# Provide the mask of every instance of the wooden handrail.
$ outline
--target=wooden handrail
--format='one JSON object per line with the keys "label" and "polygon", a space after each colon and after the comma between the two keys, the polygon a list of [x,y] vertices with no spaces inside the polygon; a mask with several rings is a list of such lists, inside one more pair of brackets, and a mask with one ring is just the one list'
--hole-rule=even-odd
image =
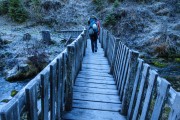
{"label": "wooden handrail", "polygon": [[[4,106],[3,107],[0,111],[0,118],[3,120],[20,120],[22,116],[27,118],[30,120],[35,120],[40,119],[47,120],[51,118],[52,119],[56,119],[60,120],[62,115],[63,111],[65,111],[65,107],[69,109],[66,110],[70,110],[72,106],[68,106],[72,104],[72,100],[70,99],[69,101],[69,91],[72,91],[73,87],[72,84],[68,84],[73,82],[79,71],[82,63],[83,56],[85,55],[86,43],[86,30],[83,30],[83,31],[72,43],[49,64],[34,78],[22,89],[21,89],[17,95]],[[70,32],[76,34],[80,32],[81,31],[62,31],[65,32]],[[77,51],[72,51],[68,48],[70,48],[72,47]],[[72,54],[79,57],[73,57],[71,56]],[[71,76],[73,77],[68,77]]]}
{"label": "wooden handrail", "polygon": [[[150,68],[148,64],[144,63],[143,59],[138,58],[138,54],[132,58],[130,57],[132,53],[134,54],[137,52],[133,52],[123,44],[120,40],[116,40],[116,39],[111,33],[106,30],[102,28],[101,27],[101,31],[100,35],[99,40],[105,52],[105,57],[106,55],[111,66],[111,74],[113,74],[120,96],[120,98],[125,98],[120,100],[122,100],[122,106],[121,113],[127,116],[127,119],[132,120],[130,119],[136,120],[134,119],[140,118],[141,120],[148,119],[153,119],[151,120],[159,119],[161,118],[163,119],[176,120],[180,119],[180,93],[175,91],[171,86],[170,88],[170,84],[166,79],[159,77],[159,76],[154,70]],[[170,111],[171,112],[163,111],[165,108],[169,107]],[[165,114],[165,116],[169,116],[168,118],[162,118],[162,115],[163,114]],[[133,69],[130,67],[134,66]],[[135,60],[130,60],[133,59]],[[134,72],[131,71],[133,70]],[[128,92],[126,91],[129,90]]]}

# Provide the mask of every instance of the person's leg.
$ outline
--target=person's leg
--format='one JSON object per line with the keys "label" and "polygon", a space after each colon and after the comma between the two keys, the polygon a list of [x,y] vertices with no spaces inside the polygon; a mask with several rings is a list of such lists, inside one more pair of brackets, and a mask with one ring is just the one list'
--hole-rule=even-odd
{"label": "person's leg", "polygon": [[96,53],[97,51],[97,42],[98,34],[97,36],[96,34],[94,43],[95,47],[94,45],[95,49],[94,47]]}
{"label": "person's leg", "polygon": [[93,36],[90,36],[91,44],[91,48],[93,53],[94,51],[94,41],[93,43],[94,39],[93,41]]}
{"label": "person's leg", "polygon": [[91,47],[93,54],[94,52],[94,40],[91,40]]}

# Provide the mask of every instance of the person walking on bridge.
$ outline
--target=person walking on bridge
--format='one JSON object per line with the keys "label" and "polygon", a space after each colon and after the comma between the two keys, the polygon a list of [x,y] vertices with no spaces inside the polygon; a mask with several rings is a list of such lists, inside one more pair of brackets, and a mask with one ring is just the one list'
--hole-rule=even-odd
{"label": "person walking on bridge", "polygon": [[97,42],[98,36],[100,33],[100,23],[98,19],[93,15],[89,18],[88,22],[89,28],[88,30],[90,39],[91,39],[91,46],[93,54],[95,52],[97,52]]}

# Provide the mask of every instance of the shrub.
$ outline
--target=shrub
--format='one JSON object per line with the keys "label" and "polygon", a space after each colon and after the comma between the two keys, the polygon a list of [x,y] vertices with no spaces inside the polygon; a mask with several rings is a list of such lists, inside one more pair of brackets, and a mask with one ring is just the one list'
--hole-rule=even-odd
{"label": "shrub", "polygon": [[113,5],[116,9],[118,7],[120,3],[119,4],[119,0],[115,0],[114,4]]}
{"label": "shrub", "polygon": [[102,10],[103,8],[103,1],[101,0],[93,0],[94,4],[96,4],[96,8],[97,6],[96,10]]}
{"label": "shrub", "polygon": [[32,3],[31,4],[33,10],[31,10],[32,14],[31,12],[32,15],[33,13],[35,20],[39,22],[40,21],[42,21],[42,16],[41,9],[41,5],[39,4],[41,4],[40,0],[31,0]]}
{"label": "shrub", "polygon": [[117,0],[108,0],[109,2],[113,3]]}
{"label": "shrub", "polygon": [[9,2],[4,0],[5,1],[0,1],[0,15],[3,15],[8,13],[8,10]]}
{"label": "shrub", "polygon": [[12,19],[14,21],[20,23],[25,22],[28,16],[27,13],[21,4],[21,1],[19,0],[10,0],[9,3],[9,15]]}
{"label": "shrub", "polygon": [[114,26],[115,25],[117,21],[116,22],[116,18],[114,14],[108,14],[110,15],[106,16],[104,24],[106,26],[110,25]]}

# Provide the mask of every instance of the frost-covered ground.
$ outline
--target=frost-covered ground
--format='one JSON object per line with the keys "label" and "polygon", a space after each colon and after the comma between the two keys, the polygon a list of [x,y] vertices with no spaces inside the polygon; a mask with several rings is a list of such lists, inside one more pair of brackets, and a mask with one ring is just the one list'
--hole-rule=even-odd
{"label": "frost-covered ground", "polygon": [[[34,23],[30,22],[26,23],[20,25],[12,22],[11,20],[7,19],[7,16],[0,16],[0,35],[3,41],[4,41],[8,42],[0,48],[0,58],[1,56],[0,63],[0,74],[0,101],[4,99],[10,99],[11,97],[10,95],[12,90],[16,90],[19,91],[23,86],[27,84],[28,80],[15,82],[11,83],[5,80],[6,73],[11,70],[14,66],[26,63],[28,54],[27,53],[27,44],[31,46],[34,45],[38,44],[37,41],[41,41],[42,37],[41,35],[41,31],[45,31],[46,30],[50,31],[51,35],[51,39],[56,43],[52,45],[48,45],[44,48],[43,49],[47,54],[48,60],[48,62],[52,61],[64,48],[64,44],[60,41],[65,37],[60,34],[56,32],[55,32],[50,28],[46,26],[38,25],[31,25]],[[27,33],[31,34],[32,38],[30,41],[23,41],[23,36],[26,32]],[[4,103],[0,102],[0,105]],[[39,49],[43,50],[41,48],[39,48]]]}

